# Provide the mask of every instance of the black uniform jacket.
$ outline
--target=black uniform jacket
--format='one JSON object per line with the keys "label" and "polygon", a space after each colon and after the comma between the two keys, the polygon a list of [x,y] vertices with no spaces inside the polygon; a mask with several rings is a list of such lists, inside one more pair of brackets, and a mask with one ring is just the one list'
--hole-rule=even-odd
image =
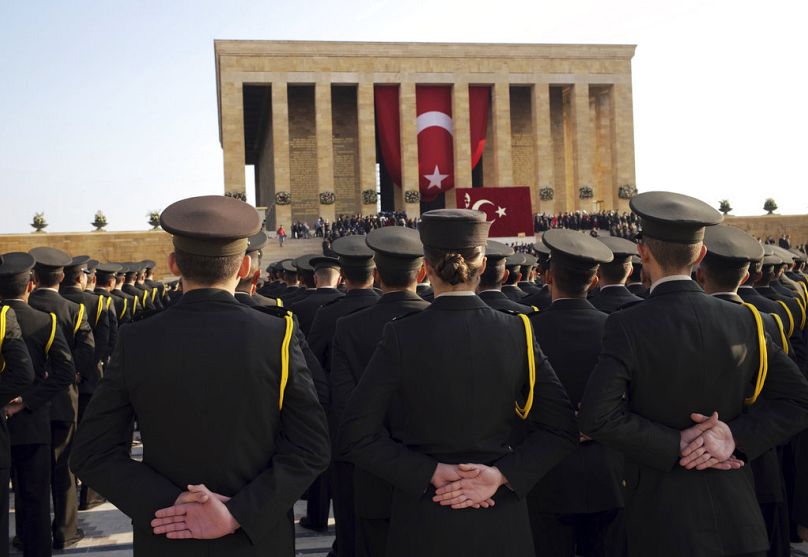
{"label": "black uniform jacket", "polygon": [[273,297],[274,298],[267,297],[262,295],[258,293],[253,293],[252,298],[258,305],[265,306],[269,307],[278,305],[278,299]]}
{"label": "black uniform jacket", "polygon": [[514,301],[520,301],[528,295],[515,284],[504,284],[501,290],[503,294]]}
{"label": "black uniform jacket", "polygon": [[644,299],[633,294],[624,285],[610,285],[601,288],[589,298],[589,302],[597,309],[608,314],[616,311],[627,304],[639,302]]}
{"label": "black uniform jacket", "polygon": [[108,347],[106,360],[108,360],[112,353],[117,342],[118,329],[119,325],[117,315],[117,309],[115,296],[105,289],[101,288],[95,288],[94,293],[104,299],[104,305],[110,327]]}
{"label": "black uniform jacket", "polygon": [[7,423],[11,436],[11,445],[34,444],[49,444],[51,440],[50,415],[50,403],[54,396],[64,391],[75,381],[76,375],[72,355],[64,335],[57,322],[54,332],[52,315],[33,308],[21,300],[7,300],[5,304],[14,309],[33,366],[34,376],[33,384],[26,388],[21,394],[25,408],[10,418]]}
{"label": "black uniform jacket", "polygon": [[752,460],[808,425],[808,384],[796,366],[767,334],[768,374],[763,392],[755,405],[744,413],[744,398],[757,376],[760,360],[756,323],[749,309],[708,296],[692,280],[678,280],[659,284],[646,301],[608,316],[601,357],[587,384],[578,420],[583,433],[623,452],[626,459],[626,525],[630,555],[640,555],[709,557],[766,551],[767,535],[755,496],[751,470],[747,466],[738,471],[686,470],[680,466],[680,431],[691,426],[690,413],[711,414],[714,410],[731,428],[739,450]]}
{"label": "black uniform jacket", "polygon": [[[294,535],[287,518],[287,511],[330,460],[326,422],[300,349],[294,342],[290,345],[289,374],[281,411],[279,407],[281,376],[281,348],[286,328],[285,320],[257,311],[236,301],[231,293],[216,289],[202,289],[185,293],[179,302],[144,323],[137,323],[123,329],[108,371],[88,406],[73,447],[71,463],[77,475],[133,519],[135,556],[269,556],[293,554]],[[177,496],[191,483],[204,483],[213,491],[233,498],[226,504],[241,527],[236,533],[215,541],[171,540],[152,535],[149,523],[158,509],[172,505]],[[144,443],[143,462],[131,460],[124,440],[134,414],[138,420]]]}
{"label": "black uniform jacket", "polygon": [[[619,453],[594,441],[583,443],[537,483],[529,496],[528,504],[531,512],[562,514],[594,513],[622,507],[622,459]],[[580,403],[587,381],[598,360],[603,332],[607,316],[585,299],[562,299],[555,302],[547,309],[531,316],[537,341],[547,357],[575,407]]]}
{"label": "black uniform jacket", "polygon": [[[83,375],[91,375],[95,373],[96,367],[94,338],[86,314],[80,315],[80,305],[63,297],[57,292],[49,289],[37,288],[29,296],[29,304],[36,309],[46,312],[52,312],[56,314],[59,326],[71,350],[76,372]],[[70,422],[75,422],[77,418],[78,404],[78,392],[76,384],[71,384],[68,388],[59,393],[52,399],[51,410],[51,421]]]}
{"label": "black uniform jacket", "polygon": [[516,285],[528,295],[534,294],[539,292],[542,289],[533,282],[523,281],[519,281]]}
{"label": "black uniform jacket", "polygon": [[[341,420],[351,395],[381,339],[385,324],[398,317],[423,310],[430,306],[416,294],[408,291],[397,291],[383,294],[376,304],[338,319],[332,347],[331,365],[332,410],[338,423]],[[389,518],[392,501],[392,485],[377,476],[357,467],[354,476],[354,492],[356,512],[360,516],[367,518]]]}
{"label": "black uniform jacket", "polygon": [[[486,304],[494,309],[514,311],[518,313],[529,313],[534,311],[534,307],[533,307],[516,302],[501,292],[496,290],[486,290],[479,293],[478,295]],[[535,309],[538,309],[537,305]]]}
{"label": "black uniform jacket", "polygon": [[543,285],[538,292],[529,295],[519,300],[519,303],[537,307],[541,310],[548,308],[552,302],[552,298],[549,286]]}
{"label": "black uniform jacket", "polygon": [[[535,482],[575,448],[578,434],[573,409],[565,392],[535,340],[531,339],[536,365],[533,407],[527,417],[529,433],[521,444],[512,448],[508,442],[519,419],[515,413],[515,403],[524,404],[529,390],[528,353],[522,318],[490,308],[476,296],[439,296],[429,308],[386,325],[382,339],[348,403],[339,432],[340,456],[394,484],[388,552],[388,556],[473,555],[533,555],[532,539],[524,497]],[[510,488],[501,487],[494,496],[497,505],[484,513],[458,512],[432,502],[431,478],[438,462],[451,463],[479,462],[498,466],[508,480]],[[389,434],[384,421],[389,415]]]}
{"label": "black uniform jacket", "polygon": [[150,301],[150,296],[145,287],[142,287],[136,283],[127,283],[122,286],[122,291],[125,293],[137,298],[137,303],[140,319],[146,318],[152,316],[156,312],[154,304]]}
{"label": "black uniform jacket", "polygon": [[90,371],[81,373],[78,389],[80,394],[92,394],[103,373],[103,364],[111,354],[109,342],[111,327],[108,312],[105,307],[105,300],[96,294],[88,292],[74,286],[62,286],[59,293],[68,300],[84,305],[87,319],[93,334],[95,353],[94,365]]}
{"label": "black uniform jacket", "polygon": [[134,296],[127,294],[120,289],[113,289],[109,292],[113,297],[113,302],[116,307],[116,312],[119,324],[123,324],[130,323],[139,318],[138,310],[139,304]]}
{"label": "black uniform jacket", "polygon": [[[3,371],[0,375],[0,405],[4,406],[21,394],[34,381],[34,372],[33,365],[18,322],[14,310],[10,308],[6,310],[5,321],[5,334],[0,339],[0,367]],[[0,420],[0,468],[7,470],[10,466],[10,438],[6,420]],[[0,302],[0,310],[4,304]]]}
{"label": "black uniform jacket", "polygon": [[645,299],[650,295],[649,289],[642,284],[643,283],[630,283],[625,286],[632,294]]}
{"label": "black uniform jacket", "polygon": [[315,315],[319,307],[345,295],[334,288],[318,288],[303,299],[289,306],[289,309],[294,312],[300,322],[300,326],[304,334],[308,336]]}

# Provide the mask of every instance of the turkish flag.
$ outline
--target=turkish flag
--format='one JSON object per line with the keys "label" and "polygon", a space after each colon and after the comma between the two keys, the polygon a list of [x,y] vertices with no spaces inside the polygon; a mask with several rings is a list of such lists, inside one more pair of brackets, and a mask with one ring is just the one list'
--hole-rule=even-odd
{"label": "turkish flag", "polygon": [[451,86],[417,85],[416,90],[416,121],[419,168],[419,187],[423,201],[433,201],[439,194],[452,188],[454,184],[453,132]]}
{"label": "turkish flag", "polygon": [[520,187],[499,187],[459,188],[455,190],[457,203],[457,207],[482,211],[486,213],[488,222],[492,222],[489,236],[493,238],[502,237],[516,237],[523,233],[531,238],[534,234],[530,187],[518,186]]}

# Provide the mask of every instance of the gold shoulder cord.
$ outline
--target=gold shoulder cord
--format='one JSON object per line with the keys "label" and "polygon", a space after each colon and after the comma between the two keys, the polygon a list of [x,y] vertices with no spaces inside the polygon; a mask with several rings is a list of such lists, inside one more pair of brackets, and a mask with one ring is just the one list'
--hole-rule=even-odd
{"label": "gold shoulder cord", "polygon": [[795,327],[793,316],[790,311],[787,305],[784,301],[780,300],[776,300],[778,304],[782,306],[786,312],[787,316],[789,320],[789,327],[788,336],[789,338],[793,335],[794,329],[794,325]]}
{"label": "gold shoulder cord", "polygon": [[535,355],[533,349],[533,344],[534,338],[529,318],[523,314],[518,314],[522,322],[524,327],[528,361],[529,375],[529,390],[524,407],[520,407],[519,403],[515,401],[515,412],[522,420],[526,420],[529,414],[533,404],[535,383],[536,379],[535,360]]}
{"label": "gold shoulder cord", "polygon": [[103,297],[99,296],[99,298],[97,310],[95,320],[96,327],[98,323],[102,314],[102,313],[104,306],[104,302]]}
{"label": "gold shoulder cord", "polygon": [[128,299],[126,298],[124,298],[124,304],[121,312],[118,318],[120,320],[122,319],[125,314],[127,309]]}
{"label": "gold shoulder cord", "polygon": [[531,306],[530,306],[533,310],[534,312],[538,312],[539,310],[539,308],[537,306],[533,305]]}
{"label": "gold shoulder cord", "polygon": [[56,333],[57,325],[57,319],[55,313],[50,312],[51,320],[51,330],[48,341],[45,348],[45,353],[47,357],[54,341]]}
{"label": "gold shoulder cord", "polygon": [[752,397],[745,399],[745,404],[749,405],[753,405],[759,396],[764,386],[768,369],[768,356],[762,319],[758,310],[752,305],[748,303],[741,304],[748,308],[752,313],[756,323],[760,360],[759,367],[757,375],[755,388]]}
{"label": "gold shoulder cord", "polygon": [[283,302],[281,298],[276,298],[276,303],[278,307],[284,307],[284,306]]}
{"label": "gold shoulder cord", "polygon": [[105,306],[108,311],[109,309],[112,301],[112,297],[111,296],[106,299],[106,303]]}
{"label": "gold shoulder cord", "polygon": [[285,389],[288,381],[289,371],[289,347],[292,335],[294,323],[292,313],[288,312],[284,317],[286,324],[286,328],[281,350],[281,362],[282,366],[281,373],[280,391],[279,398],[279,410],[282,410]]}
{"label": "gold shoulder cord", "polygon": [[775,313],[769,314],[772,316],[777,324],[780,333],[782,346],[785,353],[787,356],[789,353],[789,349],[788,340],[785,334],[784,330],[784,326],[780,317]]}
{"label": "gold shoulder cord", "polygon": [[158,289],[155,286],[152,290],[151,301],[154,302],[155,300]]}
{"label": "gold shoulder cord", "polygon": [[3,306],[0,310],[0,374],[4,371],[6,366],[5,361],[2,355],[2,347],[4,340],[6,332],[6,315],[10,308],[9,306]]}
{"label": "gold shoulder cord", "polygon": [[82,319],[84,315],[85,310],[83,304],[79,304],[79,313],[76,322],[74,326],[74,335],[79,331]]}
{"label": "gold shoulder cord", "polygon": [[800,329],[803,330],[806,324],[806,307],[799,297],[794,297],[800,309],[801,314]]}

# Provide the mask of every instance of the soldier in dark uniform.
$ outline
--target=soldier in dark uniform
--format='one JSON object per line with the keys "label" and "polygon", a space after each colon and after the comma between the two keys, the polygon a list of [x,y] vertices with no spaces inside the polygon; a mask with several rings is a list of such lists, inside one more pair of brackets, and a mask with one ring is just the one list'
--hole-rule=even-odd
{"label": "soldier in dark uniform", "polygon": [[642,271],[643,270],[642,261],[638,255],[631,256],[632,272],[627,282],[626,287],[631,293],[641,298],[647,298],[649,294],[649,290],[643,282]]}
{"label": "soldier in dark uniform", "polygon": [[279,294],[279,298],[282,300],[283,306],[287,307],[303,294],[305,287],[300,284],[300,277],[296,262],[291,259],[286,259],[281,262],[283,270],[284,281],[287,285],[284,291]]}
{"label": "soldier in dark uniform", "polygon": [[[96,285],[94,292],[99,295],[108,297],[109,301],[108,310],[114,317],[117,327],[127,323],[131,322],[131,309],[123,297],[116,296],[113,291],[116,284],[116,273],[122,269],[121,265],[114,263],[98,264],[95,269]],[[117,340],[117,332],[114,341],[110,341],[113,350]]]}
{"label": "soldier in dark uniform", "polygon": [[510,271],[506,267],[505,263],[506,259],[514,254],[513,249],[506,245],[492,240],[487,240],[485,249],[487,262],[485,271],[481,273],[479,284],[477,288],[477,294],[486,304],[495,309],[514,311],[518,313],[528,313],[538,310],[538,308],[515,302],[501,291]]}
{"label": "soldier in dark uniform", "polygon": [[[293,554],[294,537],[286,514],[309,483],[328,465],[329,451],[326,421],[299,348],[293,342],[293,319],[260,312],[236,301],[233,294],[237,281],[248,273],[247,238],[260,228],[260,218],[252,206],[225,196],[205,196],[182,200],[164,209],[160,225],[173,236],[174,252],[168,257],[171,272],[182,276],[185,293],[178,303],[150,320],[124,328],[106,374],[87,410],[71,462],[80,477],[133,519],[135,556],[268,556]],[[145,446],[143,463],[132,459],[120,441],[136,413]],[[140,350],[141,346],[157,346],[170,334],[171,350]]]}
{"label": "soldier in dark uniform", "polygon": [[[33,277],[37,288],[29,295],[29,304],[36,309],[54,314],[71,350],[77,375],[92,375],[96,368],[95,345],[92,332],[84,306],[66,299],[59,294],[58,287],[64,277],[63,268],[72,264],[72,258],[64,252],[53,248],[39,247],[29,251],[36,261]],[[54,516],[52,525],[53,547],[59,549],[75,544],[84,537],[84,532],[77,525],[78,504],[75,477],[69,467],[68,462],[77,423],[78,401],[78,389],[75,383],[53,397],[51,405],[51,483]]]}
{"label": "soldier in dark uniform", "polygon": [[[3,256],[0,266],[0,297],[2,304],[14,310],[33,366],[34,383],[4,408],[11,441],[11,459],[15,501],[16,544],[24,549],[24,556],[51,556],[50,507],[50,468],[51,456],[50,401],[75,381],[76,374],[71,352],[55,314],[39,311],[28,305],[27,301],[32,289],[31,272],[35,262],[33,257],[26,253],[8,253]],[[0,554],[7,554],[7,540],[0,542]],[[7,507],[1,521],[7,520]],[[7,476],[2,485],[8,486]]]}
{"label": "soldier in dark uniform", "polygon": [[[584,439],[579,447],[541,479],[531,491],[527,499],[537,556],[572,557],[576,555],[592,556],[623,555],[624,546],[619,513],[623,506],[621,482],[622,476],[622,461],[618,453],[594,441]],[[546,310],[531,315],[535,336],[569,396],[574,407],[578,407],[588,378],[598,359],[606,316],[587,300],[586,293],[597,281],[596,275],[599,265],[609,264],[614,257],[608,247],[593,237],[564,229],[550,229],[543,234],[542,241],[551,251],[551,264],[547,279],[554,301]]]}
{"label": "soldier in dark uniform", "polygon": [[162,311],[164,308],[163,302],[164,298],[164,285],[154,279],[154,268],[156,267],[156,263],[151,260],[144,260],[142,263],[144,267],[144,278],[143,283],[147,290],[150,294],[150,298],[155,307],[155,311]]}
{"label": "soldier in dark uniform", "polygon": [[[124,303],[120,306],[119,321],[123,323],[133,322],[139,320],[142,316],[142,309],[140,305],[138,297],[123,291],[126,276],[128,269],[128,265],[124,263],[120,264],[121,269],[116,272],[116,283],[110,292],[114,297],[124,300]],[[123,312],[123,317],[121,317],[121,312]]]}
{"label": "soldier in dark uniform", "polygon": [[538,262],[537,258],[531,254],[524,254],[525,260],[522,279],[516,285],[529,296],[540,292],[540,288],[535,284],[536,276],[536,269]]}
{"label": "soldier in dark uniform", "polygon": [[[706,228],[704,242],[707,252],[697,271],[697,279],[706,293],[731,303],[744,304],[744,300],[737,294],[737,288],[747,279],[750,262],[763,259],[763,247],[752,237],[742,230],[732,226],[719,225]],[[785,486],[777,450],[773,447],[750,463],[754,477],[755,491],[768,534],[769,544],[769,557],[788,557],[790,553],[788,511],[785,500]],[[779,344],[788,355],[791,350],[780,320],[776,315],[762,312],[761,317],[767,333],[775,344]]]}
{"label": "soldier in dark uniform", "polygon": [[282,280],[283,269],[279,262],[273,262],[265,268],[268,275],[264,285],[259,291],[260,294],[269,298],[275,298],[286,288],[286,284]]}
{"label": "soldier in dark uniform", "polygon": [[521,253],[514,253],[505,259],[505,266],[508,272],[505,282],[501,290],[505,296],[514,301],[521,303],[521,300],[527,296],[527,293],[520,289],[517,285],[522,275],[521,271],[526,259],[525,255]]}
{"label": "soldier in dark uniform", "polygon": [[298,318],[302,331],[308,336],[315,314],[320,307],[343,296],[336,288],[340,280],[340,268],[339,261],[335,258],[323,256],[311,257],[307,264],[303,262],[304,267],[308,265],[312,266],[315,290],[301,300],[288,307]]}
{"label": "soldier in dark uniform", "polygon": [[[347,315],[338,319],[332,347],[331,381],[332,385],[332,412],[339,423],[349,400],[381,338],[385,324],[396,318],[425,309],[430,304],[419,297],[415,291],[419,274],[423,264],[423,249],[418,232],[414,229],[401,227],[384,227],[370,232],[366,239],[367,245],[374,250],[375,269],[374,274],[375,282],[380,285],[383,294],[376,304]],[[334,465],[335,481],[335,504],[341,503],[339,495],[345,494],[353,504],[356,522],[354,547],[356,557],[372,557],[385,554],[393,491],[392,485],[377,476],[346,462],[336,461]],[[352,534],[343,528],[339,549],[347,546],[341,540]],[[342,517],[349,513],[349,509],[341,512]]]}
{"label": "soldier in dark uniform", "polygon": [[269,307],[278,306],[278,298],[271,299],[257,293],[256,288],[257,281],[260,275],[260,267],[261,251],[268,241],[266,234],[262,229],[258,233],[250,237],[248,241],[247,255],[250,259],[251,263],[250,271],[248,275],[240,280],[236,288],[235,295],[236,299],[245,304]]}
{"label": "soldier in dark uniform", "polygon": [[290,307],[296,303],[306,298],[315,292],[316,288],[314,277],[314,269],[310,262],[316,256],[312,254],[308,254],[299,257],[292,261],[295,267],[302,287],[291,295],[284,295],[283,299],[285,307]]}
{"label": "soldier in dark uniform", "polygon": [[[587,383],[578,418],[582,433],[625,454],[625,518],[629,555],[710,557],[765,554],[769,541],[755,496],[751,472],[738,458],[754,459],[808,425],[808,383],[791,360],[766,334],[757,311],[706,295],[690,277],[691,268],[702,259],[706,250],[702,243],[705,226],[718,224],[723,218],[714,208],[694,198],[667,192],[639,193],[629,204],[642,219],[643,235],[638,250],[653,284],[647,301],[611,314],[607,319],[601,356]],[[751,397],[746,397],[749,385],[755,386]]]}
{"label": "soldier in dark uniform", "polygon": [[599,287],[598,292],[589,298],[590,303],[604,313],[612,313],[625,305],[639,302],[643,299],[631,293],[625,286],[627,280],[631,274],[632,268],[631,258],[637,255],[636,244],[616,236],[606,236],[597,238],[615,255],[612,262],[601,264],[598,269]]}
{"label": "soldier in dark uniform", "polygon": [[137,312],[139,316],[138,319],[144,319],[149,317],[155,313],[154,305],[150,301],[148,294],[145,289],[138,284],[138,278],[141,271],[141,264],[130,262],[125,265],[125,282],[121,288],[124,293],[128,294],[136,299]]}
{"label": "soldier in dark uniform", "polygon": [[[366,245],[364,236],[345,236],[334,241],[332,248],[337,255],[346,290],[345,295],[334,298],[316,311],[308,337],[309,343],[313,352],[321,364],[326,377],[330,378],[331,358],[331,348],[338,318],[376,303],[379,297],[373,288],[373,251]],[[330,471],[320,479],[310,488],[305,520],[301,519],[301,525],[315,529],[322,529],[328,516],[329,502],[332,495]],[[340,554],[350,555],[350,548],[341,548],[339,530],[335,544]],[[337,426],[333,413],[329,412],[329,421],[333,437]],[[344,519],[341,529],[353,527],[348,524],[348,519]],[[335,519],[339,523],[340,517],[336,515]],[[340,505],[335,503],[335,512]]]}
{"label": "soldier in dark uniform", "polygon": [[[482,212],[459,209],[426,211],[418,228],[424,247],[426,269],[436,293],[435,302],[427,309],[388,323],[377,348],[348,403],[339,432],[339,456],[390,482],[394,488],[387,556],[502,555],[522,557],[534,553],[524,496],[537,481],[576,447],[578,433],[569,399],[535,340],[528,319],[489,308],[474,292],[481,272],[485,268],[484,247],[490,225]],[[527,431],[523,442],[511,447],[512,432],[520,420]]]}
{"label": "soldier in dark uniform", "polygon": [[545,279],[550,266],[550,253],[548,248],[540,241],[534,244],[534,248],[538,254],[536,271],[541,280],[541,285],[536,293],[530,294],[518,302],[525,305],[535,306],[541,310],[547,309],[552,302],[550,290]]}

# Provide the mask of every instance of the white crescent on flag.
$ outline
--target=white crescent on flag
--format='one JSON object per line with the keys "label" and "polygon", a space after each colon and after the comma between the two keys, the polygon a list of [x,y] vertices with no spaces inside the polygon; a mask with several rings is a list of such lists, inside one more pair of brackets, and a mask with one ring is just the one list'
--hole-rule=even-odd
{"label": "white crescent on flag", "polygon": [[446,130],[451,135],[453,135],[453,122],[451,117],[445,113],[437,111],[429,111],[417,116],[417,133],[431,127],[440,127]]}

